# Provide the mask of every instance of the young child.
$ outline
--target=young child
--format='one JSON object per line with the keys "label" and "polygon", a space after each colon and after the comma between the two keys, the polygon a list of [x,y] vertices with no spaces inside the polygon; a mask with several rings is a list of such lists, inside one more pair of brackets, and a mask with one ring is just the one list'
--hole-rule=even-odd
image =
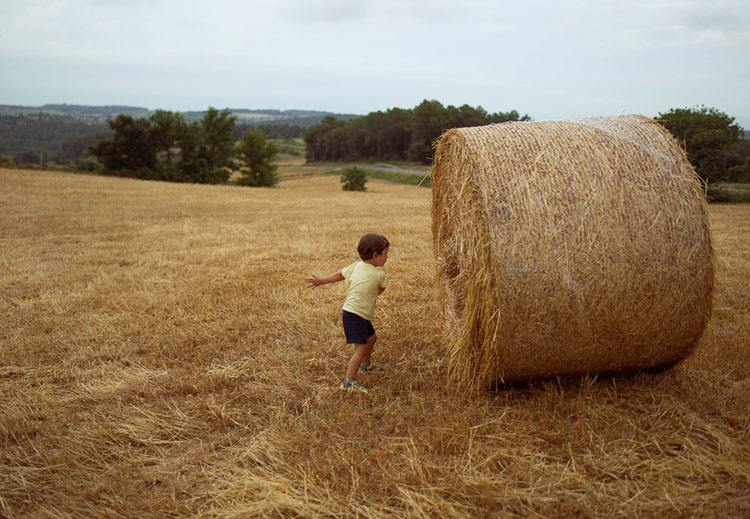
{"label": "young child", "polygon": [[365,373],[376,371],[383,371],[383,367],[372,365],[371,357],[377,337],[371,322],[374,315],[376,299],[386,288],[386,277],[384,271],[375,267],[383,267],[388,258],[389,242],[384,236],[377,234],[366,234],[361,238],[357,248],[361,261],[352,264],[324,278],[313,276],[305,279],[309,287],[313,289],[318,286],[343,280],[346,296],[342,313],[343,326],[347,343],[355,345],[355,351],[348,364],[346,374],[339,387],[340,389],[367,391],[355,378],[358,371]]}

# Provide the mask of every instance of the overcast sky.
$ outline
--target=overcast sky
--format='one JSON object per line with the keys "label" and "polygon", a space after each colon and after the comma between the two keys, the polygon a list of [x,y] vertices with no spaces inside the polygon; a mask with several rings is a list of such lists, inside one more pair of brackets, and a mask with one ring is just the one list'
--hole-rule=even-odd
{"label": "overcast sky", "polygon": [[639,113],[650,117],[677,107],[710,106],[750,123],[750,0],[510,0],[268,0],[264,1],[116,0],[0,0],[0,104],[39,105],[49,103],[129,105],[172,110],[202,110],[208,107],[306,109],[362,114],[394,107],[412,108],[425,99],[435,99],[444,104],[481,106],[490,112],[516,110],[537,119]]}

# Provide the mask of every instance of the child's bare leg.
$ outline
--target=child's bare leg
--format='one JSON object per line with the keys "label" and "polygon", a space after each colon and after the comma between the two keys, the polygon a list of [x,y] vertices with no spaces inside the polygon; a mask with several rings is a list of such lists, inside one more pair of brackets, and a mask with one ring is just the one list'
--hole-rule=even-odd
{"label": "child's bare leg", "polygon": [[[355,344],[355,351],[348,364],[345,380],[350,381],[355,378],[358,370],[363,358],[367,352],[369,342],[368,340],[368,344]],[[371,353],[371,347],[370,350]]]}
{"label": "child's bare leg", "polygon": [[361,366],[366,366],[370,363],[371,357],[374,347],[374,345],[377,340],[377,335],[373,334],[368,340],[363,357],[361,360]]}

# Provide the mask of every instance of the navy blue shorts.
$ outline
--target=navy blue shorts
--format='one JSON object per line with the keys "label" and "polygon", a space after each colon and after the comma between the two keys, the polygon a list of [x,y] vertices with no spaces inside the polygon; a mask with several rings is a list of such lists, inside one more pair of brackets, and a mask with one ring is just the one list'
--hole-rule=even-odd
{"label": "navy blue shorts", "polygon": [[342,320],[347,344],[366,344],[369,338],[376,334],[371,322],[356,314],[343,310],[342,313]]}

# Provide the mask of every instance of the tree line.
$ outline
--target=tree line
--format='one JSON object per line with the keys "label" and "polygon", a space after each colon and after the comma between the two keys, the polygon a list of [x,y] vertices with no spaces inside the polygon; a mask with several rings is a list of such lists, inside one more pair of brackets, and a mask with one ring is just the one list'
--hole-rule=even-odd
{"label": "tree line", "polygon": [[[433,143],[446,129],[531,119],[527,115],[521,116],[515,111],[488,114],[483,108],[444,106],[439,102],[426,100],[412,109],[393,108],[354,118],[337,118],[329,116],[306,130],[298,124],[265,123],[260,125],[237,124],[229,110],[219,111],[211,107],[201,118],[159,109],[144,119],[121,113],[106,124],[88,124],[70,117],[39,112],[20,115],[0,115],[0,164],[55,164],[90,170],[104,167],[106,173],[172,181],[212,183],[226,182],[232,169],[242,171],[239,183],[255,184],[274,183],[275,171],[270,162],[278,150],[265,137],[288,138],[304,136],[308,161],[403,160],[430,163]],[[750,183],[750,139],[741,139],[743,132],[732,117],[716,109],[703,107],[675,108],[654,118],[669,130],[686,150],[689,159],[706,184],[721,182]]]}
{"label": "tree line", "polygon": [[744,135],[743,129],[736,124],[734,118],[714,108],[702,106],[693,108],[674,108],[665,113],[660,113],[655,119],[669,130],[684,148],[693,167],[706,184],[713,184],[723,181],[731,182],[750,183],[750,141],[739,138]]}
{"label": "tree line", "polygon": [[277,123],[268,123],[251,125],[244,123],[235,126],[232,136],[236,139],[240,139],[249,129],[256,129],[262,131],[267,137],[272,138],[279,139],[298,138],[302,137],[305,131],[304,127],[297,124]]}
{"label": "tree line", "polygon": [[460,107],[446,106],[435,100],[425,100],[413,109],[392,108],[384,112],[378,111],[356,119],[344,120],[327,117],[319,124],[308,129],[304,135],[308,160],[315,161],[372,159],[381,160],[407,160],[427,163],[431,162],[433,142],[448,128],[474,126],[510,121],[531,120],[527,114],[521,117],[515,110],[508,112],[488,113],[481,107],[476,108],[466,105]]}
{"label": "tree line", "polygon": [[260,130],[248,127],[237,143],[233,136],[236,119],[227,108],[221,111],[211,107],[205,113],[203,119],[188,123],[182,113],[162,110],[157,110],[147,119],[136,119],[122,113],[108,123],[113,137],[88,147],[90,153],[102,164],[105,173],[143,179],[212,184],[224,183],[229,180],[232,170],[239,170],[241,176],[235,182],[241,185],[256,186],[274,186],[279,180],[273,160],[278,152],[278,145],[266,140],[266,135]]}
{"label": "tree line", "polygon": [[[41,107],[25,107],[9,105],[0,105],[0,154],[5,155],[5,162],[20,165],[40,164],[45,166],[64,167],[76,170],[94,170],[98,163],[88,154],[88,147],[99,141],[111,138],[113,134],[107,122],[120,114],[131,116],[135,119],[149,118],[154,112],[144,108],[120,106],[45,105]],[[248,129],[254,128],[263,131],[267,137],[281,139],[302,137],[305,129],[319,122],[329,113],[297,110],[282,111],[266,110],[269,114],[282,116],[286,119],[247,122],[238,116],[232,135],[238,142]],[[188,123],[203,119],[205,111],[181,112]],[[343,118],[353,116],[336,114]]]}
{"label": "tree line", "polygon": [[[85,146],[110,135],[106,123],[93,124],[78,120],[70,116],[44,113],[40,112],[15,115],[0,114],[0,154],[7,155],[15,164],[44,164],[51,160],[61,162],[68,160],[69,155],[76,146],[81,154],[85,154]],[[89,139],[82,149],[79,142]],[[61,146],[69,141],[64,151]]]}
{"label": "tree line", "polygon": [[[528,115],[521,116],[515,111],[488,114],[483,108],[444,106],[436,100],[425,100],[412,110],[393,108],[384,112],[378,111],[359,118],[344,121],[329,117],[306,131],[304,136],[308,161],[355,160],[408,160],[429,163],[432,157],[434,143],[446,129],[457,127],[466,127],[505,122],[530,120]],[[705,183],[712,184],[723,181],[729,182],[750,183],[750,140],[742,139],[743,131],[732,117],[716,109],[702,106],[694,108],[675,108],[654,118],[669,130],[686,150],[689,160]]]}

